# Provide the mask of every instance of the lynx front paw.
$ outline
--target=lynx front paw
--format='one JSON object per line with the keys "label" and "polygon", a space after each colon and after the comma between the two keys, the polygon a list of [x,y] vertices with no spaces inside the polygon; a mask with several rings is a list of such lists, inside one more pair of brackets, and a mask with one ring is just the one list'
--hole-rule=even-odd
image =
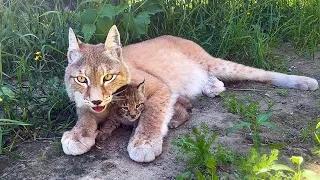
{"label": "lynx front paw", "polygon": [[158,156],[162,153],[162,136],[161,138],[157,138],[150,140],[130,140],[130,141],[127,148],[129,155],[131,159],[137,162],[150,162],[154,160]]}
{"label": "lynx front paw", "polygon": [[91,149],[91,148],[95,143],[95,141],[96,133],[90,134],[90,132],[88,131],[83,130],[83,132],[79,133],[76,131],[66,131],[63,135],[61,141],[63,150],[65,154],[70,155],[80,155],[85,153]]}

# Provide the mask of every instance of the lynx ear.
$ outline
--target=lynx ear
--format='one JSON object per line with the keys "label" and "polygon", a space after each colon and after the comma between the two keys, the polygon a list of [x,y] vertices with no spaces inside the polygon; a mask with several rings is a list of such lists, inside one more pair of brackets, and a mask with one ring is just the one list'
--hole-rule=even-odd
{"label": "lynx ear", "polygon": [[144,85],[145,79],[144,81],[140,83],[137,87],[138,91],[143,93],[144,95],[145,93],[145,83]]}
{"label": "lynx ear", "polygon": [[120,40],[120,35],[116,26],[114,24],[109,31],[109,32],[106,39],[105,44],[105,50],[106,50],[108,54],[110,54],[115,57],[122,59],[122,52]]}
{"label": "lynx ear", "polygon": [[82,43],[76,36],[72,28],[70,26],[69,31],[69,37],[68,35],[69,42],[69,46],[67,55],[69,64],[72,64],[79,60],[81,57],[81,55],[79,45],[80,44]]}

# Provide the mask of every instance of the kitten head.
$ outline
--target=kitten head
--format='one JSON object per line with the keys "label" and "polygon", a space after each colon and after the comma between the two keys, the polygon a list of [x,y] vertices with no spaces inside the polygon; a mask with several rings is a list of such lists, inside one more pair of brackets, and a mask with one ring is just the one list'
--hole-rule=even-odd
{"label": "kitten head", "polygon": [[138,85],[138,86],[134,85],[130,85],[124,86],[125,87],[119,89],[119,93],[114,100],[114,102],[117,107],[117,114],[121,117],[131,122],[135,121],[139,118],[141,114],[144,109],[144,103],[146,100],[145,93],[145,89],[144,80],[143,82]]}
{"label": "kitten head", "polygon": [[110,30],[106,39],[105,44],[100,44],[94,45],[82,43],[76,36],[71,28],[69,30],[69,46],[67,55],[69,64],[66,68],[65,75],[65,83],[68,94],[71,100],[75,102],[77,107],[87,107],[97,113],[104,111],[108,104],[111,102],[114,92],[121,87],[129,83],[130,77],[128,69],[122,57],[122,51],[120,41],[120,35],[115,25]]}

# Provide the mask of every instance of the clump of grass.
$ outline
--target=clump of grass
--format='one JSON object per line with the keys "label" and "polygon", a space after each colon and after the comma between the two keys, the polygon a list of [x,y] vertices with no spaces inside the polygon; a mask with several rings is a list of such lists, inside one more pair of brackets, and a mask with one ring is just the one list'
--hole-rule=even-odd
{"label": "clump of grass", "polygon": [[181,138],[173,141],[173,144],[178,147],[180,153],[178,157],[185,160],[185,173],[176,176],[176,178],[180,180],[189,179],[198,179],[202,180],[209,179],[214,180],[218,179],[217,166],[225,164],[232,165],[233,174],[225,174],[223,177],[231,176],[237,179],[293,179],[297,180],[306,179],[316,179],[320,177],[312,171],[300,168],[304,158],[297,156],[292,156],[291,159],[292,163],[296,165],[296,170],[286,165],[276,163],[279,154],[279,150],[273,149],[270,154],[261,154],[260,151],[255,148],[251,148],[249,153],[243,156],[238,156],[233,152],[225,148],[220,144],[215,151],[211,147],[214,142],[217,135],[210,133],[208,126],[202,122],[200,128],[195,128],[192,130],[192,134],[188,134]]}

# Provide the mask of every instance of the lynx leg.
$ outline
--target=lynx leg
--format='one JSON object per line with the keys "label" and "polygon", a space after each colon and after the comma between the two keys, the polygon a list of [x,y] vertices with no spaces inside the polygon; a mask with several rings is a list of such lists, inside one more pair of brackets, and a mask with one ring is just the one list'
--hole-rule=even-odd
{"label": "lynx leg", "polygon": [[224,88],[224,83],[216,78],[217,77],[211,76],[208,81],[203,88],[203,90],[202,90],[205,95],[209,97],[214,97],[218,95],[222,92],[226,90],[225,86]]}
{"label": "lynx leg", "polygon": [[185,123],[185,122],[189,120],[189,114],[187,110],[182,104],[178,103],[178,100],[177,102],[174,106],[174,113],[173,117],[169,123],[168,126],[170,128],[176,128],[181,125]]}
{"label": "lynx leg", "polygon": [[154,160],[158,156],[162,153],[163,136],[165,135],[168,129],[167,125],[172,117],[173,113],[173,105],[176,101],[177,97],[176,95],[169,95],[172,93],[167,89],[161,89],[156,92],[149,98],[145,104],[146,105],[145,112],[141,115],[138,126],[136,127],[135,131],[128,144],[127,150],[131,159],[138,162],[149,162]]}
{"label": "lynx leg", "polygon": [[65,154],[70,155],[79,155],[85,153],[91,149],[91,148],[95,143],[95,139],[97,135],[97,123],[95,119],[89,116],[83,115],[81,115],[77,123],[72,129],[71,131],[66,131],[63,135],[61,141],[63,150]]}

